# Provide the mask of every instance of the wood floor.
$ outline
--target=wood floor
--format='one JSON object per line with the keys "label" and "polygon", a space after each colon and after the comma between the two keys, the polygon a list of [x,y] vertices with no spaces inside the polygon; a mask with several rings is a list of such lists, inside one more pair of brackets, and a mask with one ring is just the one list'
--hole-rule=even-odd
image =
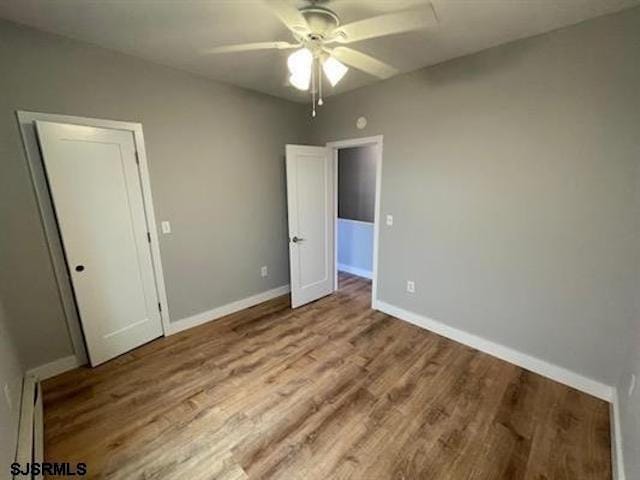
{"label": "wood floor", "polygon": [[386,479],[401,480],[424,479],[611,479],[608,404],[482,353],[369,309],[370,283],[355,277],[342,275],[340,292],[292,312],[285,297],[149,344],[93,370],[84,367],[52,379],[44,384],[46,460],[87,463],[90,478],[235,479]]}

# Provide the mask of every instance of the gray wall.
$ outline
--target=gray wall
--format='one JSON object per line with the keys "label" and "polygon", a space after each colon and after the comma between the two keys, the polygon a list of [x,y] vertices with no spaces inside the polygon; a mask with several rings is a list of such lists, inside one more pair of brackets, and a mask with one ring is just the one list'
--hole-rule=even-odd
{"label": "gray wall", "polygon": [[[381,300],[508,346],[611,385],[617,381],[624,354],[623,343],[634,309],[639,219],[634,203],[635,171],[640,158],[640,60],[640,8],[555,32],[502,46],[370,86],[328,100],[314,124],[315,143],[381,134],[385,135],[381,199],[382,214],[394,214],[394,227],[381,226],[379,267]],[[359,131],[354,124],[361,114],[368,118],[367,128]],[[417,292],[412,295],[405,292],[406,279],[415,280]]]}
{"label": "gray wall", "polygon": [[[42,231],[14,113],[17,109],[143,122],[157,220],[171,220],[173,234],[161,237],[161,248],[171,319],[180,319],[288,283],[287,233],[285,211],[284,144],[304,142],[308,123],[304,106],[218,83],[99,48],[0,21],[0,126],[0,290],[8,317],[15,323],[15,341],[25,366],[29,368],[69,355],[72,351]],[[261,265],[268,265],[270,276],[263,280],[259,273]]]}
{"label": "gray wall", "polygon": [[338,214],[340,218],[370,222],[374,222],[376,167],[375,147],[367,146],[338,149]]}
{"label": "gray wall", "polygon": [[[9,478],[9,466],[15,459],[19,417],[23,370],[15,346],[12,335],[8,327],[8,320],[5,316],[3,305],[0,300],[0,430],[0,478]],[[5,400],[3,390],[6,384],[8,388],[11,401],[10,407]]]}

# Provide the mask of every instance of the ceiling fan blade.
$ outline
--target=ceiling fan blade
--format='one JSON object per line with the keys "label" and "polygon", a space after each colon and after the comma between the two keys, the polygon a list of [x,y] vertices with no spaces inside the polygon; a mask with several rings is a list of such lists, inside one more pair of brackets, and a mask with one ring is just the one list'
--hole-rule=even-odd
{"label": "ceiling fan blade", "polygon": [[300,44],[292,44],[288,42],[280,41],[275,41],[273,42],[262,42],[242,44],[230,45],[221,46],[203,50],[202,54],[213,54],[228,53],[274,49],[279,50],[296,48],[300,46]]}
{"label": "ceiling fan blade", "polygon": [[424,29],[437,24],[437,18],[435,12],[431,3],[427,3],[419,8],[378,16],[344,25],[337,28],[334,33],[337,34],[335,41],[342,43],[350,43],[372,38],[397,34],[417,30]]}
{"label": "ceiling fan blade", "polygon": [[263,0],[286,27],[293,32],[298,33],[308,32],[309,28],[308,23],[302,14],[291,1],[283,0]]}
{"label": "ceiling fan blade", "polygon": [[369,74],[377,77],[383,79],[391,77],[399,73],[399,71],[393,67],[370,56],[353,49],[346,47],[337,47],[330,51],[331,55],[343,63]]}

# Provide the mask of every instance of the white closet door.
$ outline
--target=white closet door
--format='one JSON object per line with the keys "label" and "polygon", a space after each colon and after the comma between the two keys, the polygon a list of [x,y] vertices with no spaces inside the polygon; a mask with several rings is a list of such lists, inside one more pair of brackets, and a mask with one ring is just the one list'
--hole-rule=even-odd
{"label": "white closet door", "polygon": [[130,131],[37,121],[36,125],[51,194],[62,237],[67,262],[78,307],[91,364],[95,366],[162,335],[162,328],[139,173],[133,136]]}

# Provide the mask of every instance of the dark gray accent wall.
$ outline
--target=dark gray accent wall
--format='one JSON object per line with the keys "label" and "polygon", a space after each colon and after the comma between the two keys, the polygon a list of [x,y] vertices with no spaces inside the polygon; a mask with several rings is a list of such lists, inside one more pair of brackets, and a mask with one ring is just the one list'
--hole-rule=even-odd
{"label": "dark gray accent wall", "polygon": [[338,153],[338,214],[340,218],[370,222],[374,222],[376,173],[376,160],[374,147],[365,146],[340,149]]}

